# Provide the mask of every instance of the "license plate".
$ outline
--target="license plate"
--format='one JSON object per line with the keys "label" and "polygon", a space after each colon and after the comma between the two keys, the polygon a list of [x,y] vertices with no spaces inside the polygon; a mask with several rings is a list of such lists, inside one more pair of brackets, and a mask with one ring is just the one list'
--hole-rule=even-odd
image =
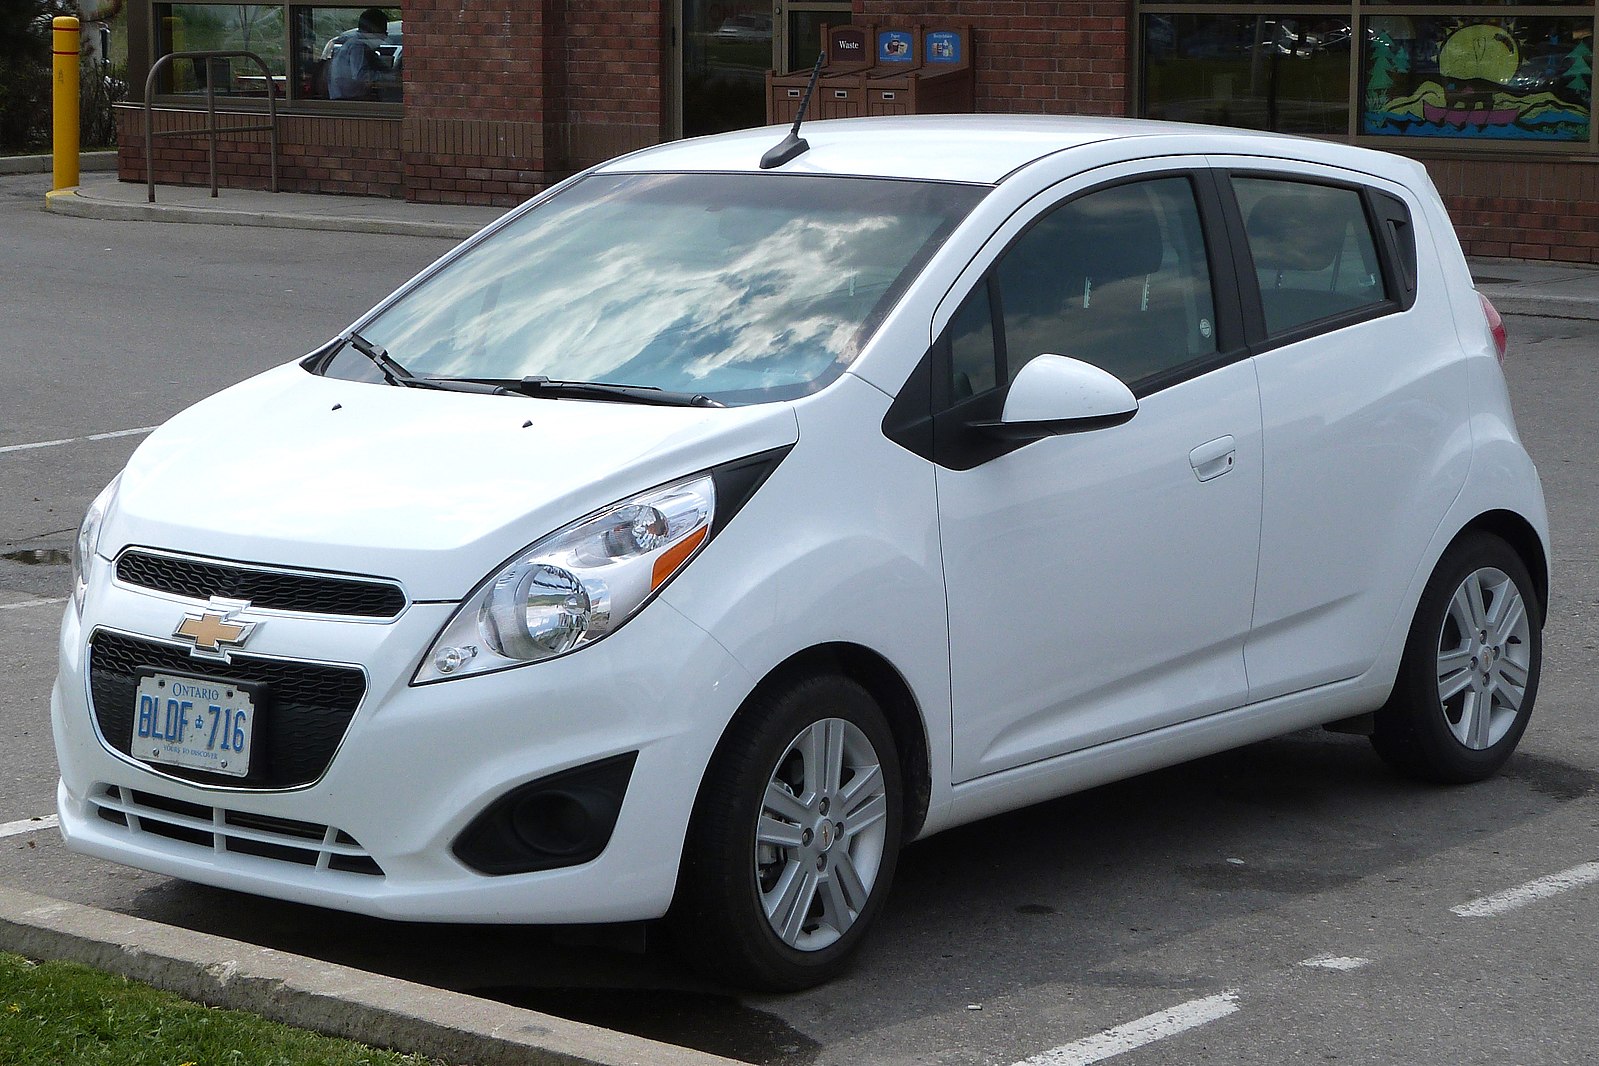
{"label": "license plate", "polygon": [[132,756],[147,763],[201,770],[236,777],[248,775],[256,709],[251,692],[237,683],[151,672],[141,677],[133,710]]}

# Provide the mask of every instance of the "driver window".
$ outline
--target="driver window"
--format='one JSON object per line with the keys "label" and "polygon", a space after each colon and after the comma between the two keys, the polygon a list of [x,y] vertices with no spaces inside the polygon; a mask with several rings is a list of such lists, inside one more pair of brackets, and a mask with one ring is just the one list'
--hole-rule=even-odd
{"label": "driver window", "polygon": [[1197,204],[1188,178],[1170,177],[1107,188],[1070,200],[1039,220],[1004,255],[995,269],[1009,377],[1039,353],[1071,356],[1103,368],[1130,385],[1217,352],[1214,304]]}

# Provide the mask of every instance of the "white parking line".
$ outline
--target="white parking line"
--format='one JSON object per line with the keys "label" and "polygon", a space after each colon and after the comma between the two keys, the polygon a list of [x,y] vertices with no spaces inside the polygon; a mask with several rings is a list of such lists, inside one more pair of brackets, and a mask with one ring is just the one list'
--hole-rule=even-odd
{"label": "white parking line", "polygon": [[150,426],[88,435],[78,437],[4,446],[0,446],[0,454],[12,452],[45,448],[77,443],[97,441],[150,433],[158,427]]}
{"label": "white parking line", "polygon": [[1237,1012],[1239,993],[1234,990],[1201,999],[1196,999],[1020,1061],[1013,1066],[1087,1066],[1195,1028]]}
{"label": "white parking line", "polygon": [[58,827],[58,817],[54,815],[35,818],[26,819],[0,824],[0,838],[26,834]]}
{"label": "white parking line", "polygon": [[1450,908],[1456,915],[1469,918],[1493,917],[1529,904],[1599,880],[1599,862],[1589,862],[1492,895],[1481,898]]}
{"label": "white parking line", "polygon": [[0,604],[0,611],[44,606],[59,605],[67,602],[67,597],[60,597],[56,598],[45,598],[28,600],[6,604]]}
{"label": "white parking line", "polygon": [[1362,957],[1348,957],[1325,954],[1301,961],[1298,965],[1303,967],[1324,969],[1342,972],[1349,972],[1371,964],[1372,960]]}

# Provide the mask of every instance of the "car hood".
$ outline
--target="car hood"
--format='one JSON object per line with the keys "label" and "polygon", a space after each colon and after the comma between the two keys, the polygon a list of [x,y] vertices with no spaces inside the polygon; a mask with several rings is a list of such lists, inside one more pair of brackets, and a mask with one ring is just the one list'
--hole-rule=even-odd
{"label": "car hood", "polygon": [[239,561],[395,578],[415,600],[457,600],[505,560],[540,537],[609,503],[680,476],[797,440],[797,420],[787,403],[716,410],[442,392],[321,378],[292,363],[249,380],[189,408],[155,431],[131,458],[101,536],[100,553],[110,558],[130,544]]}

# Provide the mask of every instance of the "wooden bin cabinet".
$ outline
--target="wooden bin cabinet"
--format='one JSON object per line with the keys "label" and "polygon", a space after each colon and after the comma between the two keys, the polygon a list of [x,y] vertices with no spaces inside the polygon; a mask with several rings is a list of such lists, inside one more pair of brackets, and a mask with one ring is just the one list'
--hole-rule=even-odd
{"label": "wooden bin cabinet", "polygon": [[891,79],[886,78],[868,88],[867,111],[868,115],[969,113],[975,110],[975,77],[972,30],[969,25],[954,27],[921,28],[919,46],[920,63],[916,68]]}
{"label": "wooden bin cabinet", "polygon": [[[902,29],[852,25],[824,28],[827,55],[807,117],[817,119],[867,116],[972,112],[976,106],[971,26]],[[768,122],[792,123],[810,77],[810,70],[767,74]]]}
{"label": "wooden bin cabinet", "polygon": [[923,64],[923,28],[918,26],[906,30],[880,27],[877,33],[875,65],[863,72],[865,113],[869,115],[898,115],[915,113],[912,106],[913,97],[911,89]]}

